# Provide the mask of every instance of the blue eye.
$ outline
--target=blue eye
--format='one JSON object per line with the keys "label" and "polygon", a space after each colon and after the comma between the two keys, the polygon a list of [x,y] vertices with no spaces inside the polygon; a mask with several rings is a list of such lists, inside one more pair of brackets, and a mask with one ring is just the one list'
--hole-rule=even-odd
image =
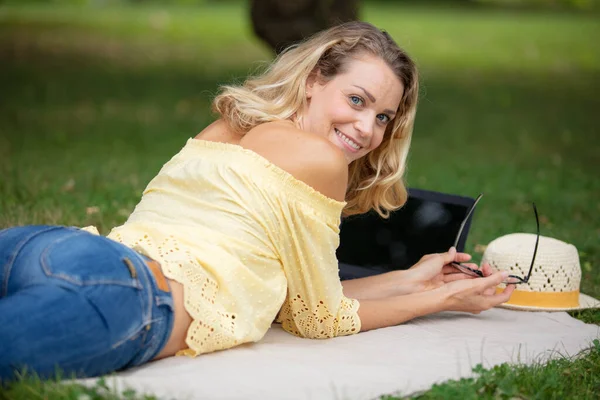
{"label": "blue eye", "polygon": [[388,123],[390,121],[390,117],[388,115],[384,114],[379,114],[377,117],[379,120],[380,121],[384,123]]}
{"label": "blue eye", "polygon": [[364,103],[363,99],[358,96],[353,95],[349,97],[353,105],[361,105]]}

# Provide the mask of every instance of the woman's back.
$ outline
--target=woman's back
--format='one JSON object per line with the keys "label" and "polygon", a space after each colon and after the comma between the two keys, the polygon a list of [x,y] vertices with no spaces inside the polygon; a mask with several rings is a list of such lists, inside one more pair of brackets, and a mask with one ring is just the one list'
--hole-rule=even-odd
{"label": "woman's back", "polygon": [[261,124],[243,135],[236,134],[222,120],[218,120],[207,127],[195,137],[197,139],[238,145],[252,151],[316,190],[327,197],[340,201],[344,201],[347,182],[347,165],[342,152],[323,137],[297,129],[291,121],[281,121]]}
{"label": "woman's back", "polygon": [[[168,162],[148,185],[140,202],[126,223],[112,230],[108,236],[160,262],[166,276],[183,284],[185,288],[184,304],[193,321],[187,337],[191,353],[196,354],[225,348],[245,342],[259,340],[269,327],[287,296],[293,295],[295,302],[288,307],[290,318],[284,317],[284,327],[298,335],[336,336],[345,326],[334,324],[339,313],[348,314],[348,332],[358,329],[357,318],[352,318],[356,307],[352,302],[340,308],[342,297],[334,251],[337,246],[339,219],[344,203],[327,197],[257,153],[236,144],[190,139],[182,150]],[[245,135],[244,142],[264,149],[271,132]],[[312,163],[307,161],[298,171],[312,171],[322,158],[327,162],[327,154],[321,155]],[[326,309],[330,319],[323,324],[315,324],[313,316]],[[277,153],[283,160],[291,160],[280,147]],[[301,157],[304,150],[289,151]],[[277,145],[271,143],[270,150],[277,150]],[[320,178],[329,175],[321,169]],[[304,281],[307,276],[315,277],[310,281]],[[293,159],[288,165],[298,165]]]}

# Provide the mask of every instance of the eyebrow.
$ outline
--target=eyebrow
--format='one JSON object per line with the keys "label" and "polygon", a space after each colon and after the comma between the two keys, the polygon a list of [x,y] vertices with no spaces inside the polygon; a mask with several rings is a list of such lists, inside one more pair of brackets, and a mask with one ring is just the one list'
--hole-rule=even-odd
{"label": "eyebrow", "polygon": [[[372,103],[376,103],[376,101],[375,97],[364,88],[360,86],[356,85],[352,85],[362,90]],[[386,109],[385,108],[384,113],[394,116],[396,113],[395,111],[388,109]]]}

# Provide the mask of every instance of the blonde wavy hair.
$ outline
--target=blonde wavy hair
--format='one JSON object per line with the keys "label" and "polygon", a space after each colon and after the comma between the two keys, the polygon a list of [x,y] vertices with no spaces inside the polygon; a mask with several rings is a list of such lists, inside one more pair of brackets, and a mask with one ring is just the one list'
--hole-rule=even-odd
{"label": "blonde wavy hair", "polygon": [[415,116],[418,94],[418,74],[415,64],[404,51],[399,48],[390,35],[365,22],[349,22],[318,33],[304,42],[286,49],[260,76],[250,77],[242,86],[223,86],[220,93],[213,102],[213,110],[221,116],[234,131],[244,134],[261,123],[284,120],[298,121],[301,112],[307,105],[305,90],[308,77],[317,71],[324,80],[330,80],[342,72],[351,60],[366,54],[376,56],[385,61],[405,87],[395,118],[389,123],[381,145],[366,156],[351,163],[349,167],[349,180],[346,195],[346,206],[343,212],[344,216],[359,214],[374,210],[384,218],[389,216],[389,212],[401,207],[407,201],[407,191],[403,180]]}

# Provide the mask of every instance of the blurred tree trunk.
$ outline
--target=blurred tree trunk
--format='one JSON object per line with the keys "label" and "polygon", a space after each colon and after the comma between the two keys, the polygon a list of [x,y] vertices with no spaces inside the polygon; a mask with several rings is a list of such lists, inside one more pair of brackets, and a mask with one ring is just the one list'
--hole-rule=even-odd
{"label": "blurred tree trunk", "polygon": [[359,0],[251,0],[251,18],[255,34],[269,45],[277,54],[288,46],[324,29],[341,23],[358,19],[358,10]]}

